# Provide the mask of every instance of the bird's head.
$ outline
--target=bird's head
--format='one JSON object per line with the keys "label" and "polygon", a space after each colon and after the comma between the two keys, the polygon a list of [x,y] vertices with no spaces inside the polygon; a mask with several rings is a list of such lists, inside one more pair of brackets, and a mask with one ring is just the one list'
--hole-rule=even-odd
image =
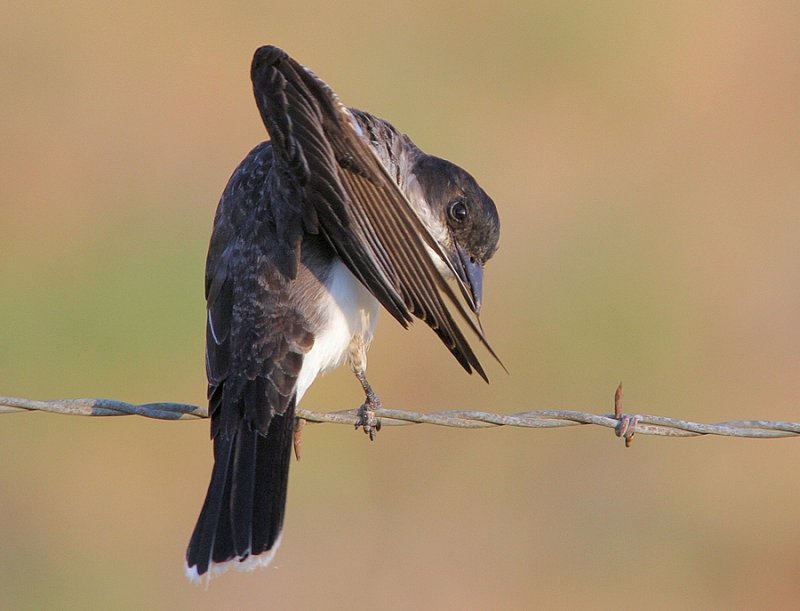
{"label": "bird's head", "polygon": [[495,204],[469,173],[451,162],[430,155],[422,155],[416,162],[413,171],[422,201],[426,204],[420,216],[446,256],[449,264],[439,267],[448,276],[455,274],[467,290],[466,297],[475,313],[479,314],[482,299],[483,271],[484,264],[496,253],[499,237],[499,218]]}

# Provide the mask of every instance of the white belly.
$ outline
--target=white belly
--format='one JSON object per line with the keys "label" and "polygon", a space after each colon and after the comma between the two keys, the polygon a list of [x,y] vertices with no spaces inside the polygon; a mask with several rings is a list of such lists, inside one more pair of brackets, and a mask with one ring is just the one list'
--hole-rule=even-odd
{"label": "white belly", "polygon": [[348,359],[350,345],[354,336],[361,337],[366,346],[371,342],[377,319],[380,304],[352,274],[341,261],[337,261],[326,284],[327,290],[321,307],[324,323],[322,329],[316,333],[312,349],[304,357],[303,364],[297,380],[297,399],[298,403],[318,375],[341,365]]}

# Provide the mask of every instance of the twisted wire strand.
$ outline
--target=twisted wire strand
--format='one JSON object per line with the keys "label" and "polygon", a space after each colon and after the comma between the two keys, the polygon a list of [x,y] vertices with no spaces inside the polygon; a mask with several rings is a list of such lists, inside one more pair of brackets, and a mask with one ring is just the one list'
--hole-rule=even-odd
{"label": "twisted wire strand", "polygon": [[[382,408],[375,411],[383,426],[424,424],[473,429],[507,426],[531,428],[552,428],[582,425],[593,425],[614,429],[618,436],[624,436],[627,443],[634,434],[680,437],[711,435],[733,437],[762,438],[794,437],[800,435],[800,423],[795,422],[760,420],[747,420],[729,421],[709,424],[653,415],[596,414],[569,410],[532,410],[506,415],[470,410],[449,410],[427,413]],[[40,411],[72,415],[97,416],[135,415],[164,420],[194,420],[208,417],[206,408],[194,405],[166,402],[149,403],[137,405],[114,400],[95,398],[40,401],[14,397],[0,397],[0,413]],[[360,420],[356,409],[322,413],[297,409],[297,417],[309,422],[357,425]]]}

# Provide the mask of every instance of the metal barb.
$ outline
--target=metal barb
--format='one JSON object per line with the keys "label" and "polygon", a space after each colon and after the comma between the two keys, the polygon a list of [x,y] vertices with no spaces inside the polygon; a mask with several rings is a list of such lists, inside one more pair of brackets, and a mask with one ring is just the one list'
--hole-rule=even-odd
{"label": "metal barb", "polygon": [[615,430],[617,437],[623,437],[625,442],[626,449],[631,446],[636,426],[638,422],[638,416],[628,416],[623,413],[622,407],[624,394],[622,381],[615,390],[614,401],[614,417],[620,422]]}

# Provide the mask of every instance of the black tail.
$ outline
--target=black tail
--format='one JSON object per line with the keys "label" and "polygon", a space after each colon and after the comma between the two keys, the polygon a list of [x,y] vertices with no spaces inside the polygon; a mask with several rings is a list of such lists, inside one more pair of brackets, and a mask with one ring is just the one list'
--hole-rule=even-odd
{"label": "black tail", "polygon": [[189,544],[186,556],[186,570],[188,578],[195,581],[210,570],[212,574],[223,572],[232,565],[244,570],[268,565],[279,543],[284,517],[294,426],[294,399],[282,415],[275,414],[271,419],[266,437],[260,434],[243,418],[233,435],[217,435],[214,441],[215,462],[206,498]]}

